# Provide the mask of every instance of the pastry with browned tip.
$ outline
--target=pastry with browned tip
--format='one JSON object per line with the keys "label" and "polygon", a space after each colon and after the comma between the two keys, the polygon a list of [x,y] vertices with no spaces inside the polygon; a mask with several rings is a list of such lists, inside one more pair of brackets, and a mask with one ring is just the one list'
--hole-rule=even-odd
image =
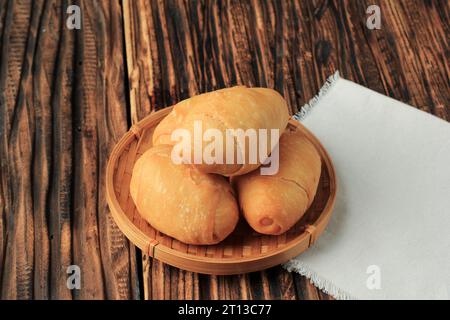
{"label": "pastry with browned tip", "polygon": [[[194,123],[201,123],[203,132],[208,129],[212,129],[220,131],[225,140],[227,129],[241,129],[245,131],[249,129],[256,130],[263,129],[267,130],[266,141],[260,144],[259,135],[257,140],[258,150],[254,153],[259,155],[256,161],[250,158],[249,144],[247,140],[244,147],[236,138],[232,143],[234,154],[233,161],[226,161],[227,144],[223,140],[221,152],[223,163],[196,163],[195,165],[201,172],[220,174],[226,176],[233,176],[245,174],[256,169],[264,162],[278,142],[279,137],[286,127],[289,119],[289,114],[287,104],[283,97],[276,91],[268,88],[249,88],[242,86],[237,86],[201,94],[182,101],[175,105],[171,112],[155,129],[153,136],[153,145],[178,143],[172,140],[172,134],[175,129],[185,129],[189,132],[191,137],[195,136]],[[190,145],[190,156],[194,156],[194,141]],[[277,129],[277,135],[272,135],[271,129]],[[202,146],[201,155],[203,153],[206,143]],[[259,146],[266,146],[261,151]],[[238,154],[243,161],[238,161]]]}
{"label": "pastry with browned tip", "polygon": [[310,206],[316,194],[321,172],[321,158],[314,146],[300,130],[294,131],[288,130],[280,137],[279,154],[279,171],[274,175],[262,175],[259,169],[245,175],[233,177],[232,181],[237,191],[240,206],[246,220],[255,231],[270,235],[279,235],[290,229],[304,214]]}
{"label": "pastry with browned tip", "polygon": [[137,161],[133,170],[130,186],[130,193],[141,216],[157,230],[182,242],[189,244],[204,245],[215,244],[223,240],[234,230],[239,218],[238,206],[232,189],[226,178],[218,175],[203,173],[191,165],[175,164],[171,158],[172,145],[160,145],[147,150]]}

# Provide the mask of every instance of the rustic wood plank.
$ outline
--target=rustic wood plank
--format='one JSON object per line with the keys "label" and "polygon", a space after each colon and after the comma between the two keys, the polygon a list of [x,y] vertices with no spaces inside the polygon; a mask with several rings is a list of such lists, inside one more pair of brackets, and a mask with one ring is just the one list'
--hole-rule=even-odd
{"label": "rustic wood plank", "polygon": [[[6,163],[4,162],[5,152],[5,145],[0,149],[0,219],[0,284],[2,284],[3,265],[5,254],[6,232],[6,227],[5,229],[6,221],[6,197],[4,187],[7,182],[7,178],[2,176],[6,175]],[[0,52],[1,58],[3,55],[3,31],[5,22],[5,18],[8,6],[7,0],[0,0],[0,37],[1,41],[0,48]],[[0,112],[0,140],[2,144],[5,144],[6,138],[4,129],[6,124],[4,119],[5,115],[6,108],[1,108],[5,110]],[[4,96],[0,94],[0,106],[5,106]],[[5,81],[0,78],[0,82]],[[0,291],[0,298],[1,296],[1,289]]]}
{"label": "rustic wood plank", "polygon": [[[449,39],[442,26],[448,26],[448,19],[438,24],[440,17],[437,11],[441,9],[437,7],[438,2],[432,2],[428,4],[425,2],[420,2],[416,4],[410,1],[399,3],[394,2],[390,3],[392,11],[397,13],[399,17],[398,20],[403,20],[405,23],[398,23],[399,27],[405,25],[405,29],[404,38],[411,39],[412,44],[413,55],[417,57],[418,67],[418,73],[422,78],[416,77],[415,82],[420,84],[426,92],[422,95],[429,98],[414,105],[424,109],[430,109],[432,113],[446,120],[450,120],[448,92],[450,93],[448,43]],[[407,70],[412,66],[411,61],[407,62],[404,58],[402,61],[405,65],[402,69]],[[443,10],[448,13],[448,1],[447,4],[447,11]],[[399,47],[403,47],[400,43]]]}
{"label": "rustic wood plank", "polygon": [[[72,299],[72,291],[67,288],[66,283],[67,275],[66,271],[68,266],[72,264],[72,248],[71,225],[73,164],[72,156],[73,150],[73,135],[72,131],[73,107],[72,97],[74,93],[73,88],[73,79],[75,75],[74,50],[75,46],[75,32],[63,27],[60,23],[57,63],[54,67],[54,76],[53,93],[51,102],[52,122],[52,162],[51,167],[52,171],[50,190],[48,226],[50,243],[50,299]],[[68,5],[67,0],[55,6],[55,14],[61,20]]]}
{"label": "rustic wood plank", "polygon": [[7,179],[6,184],[6,199],[8,203],[6,228],[7,236],[5,244],[6,248],[2,281],[2,298],[9,299],[30,299],[33,295],[34,226],[33,222],[31,190],[31,181],[29,177],[31,173],[32,147],[32,138],[34,131],[34,118],[32,106],[32,98],[31,69],[40,15],[42,11],[43,1],[9,1],[5,25],[3,50],[2,55],[0,87],[2,92],[2,111],[3,158],[7,167],[2,177]]}
{"label": "rustic wood plank", "polygon": [[127,104],[125,84],[125,51],[123,41],[123,21],[121,5],[119,0],[113,1],[99,1],[99,8],[105,15],[102,28],[103,41],[104,45],[103,58],[100,62],[104,63],[102,72],[104,84],[103,101],[97,112],[97,124],[99,139],[99,180],[97,205],[99,213],[100,234],[103,265],[108,298],[123,299],[136,299],[140,298],[139,283],[137,270],[136,249],[121,232],[113,220],[108,207],[106,199],[105,181],[106,167],[109,155],[115,145],[126,131],[128,127],[127,112]]}
{"label": "rustic wood plank", "polygon": [[34,299],[48,299],[50,291],[49,269],[50,263],[50,240],[47,222],[48,212],[47,201],[49,194],[49,189],[51,166],[51,120],[52,116],[51,103],[51,94],[53,90],[53,73],[57,56],[60,27],[60,20],[57,15],[59,11],[54,1],[46,1],[43,8],[40,25],[38,29],[38,36],[33,66],[33,101],[35,116],[35,129],[34,140],[32,189],[33,195],[35,257],[34,264]]}
{"label": "rustic wood plank", "polygon": [[[0,197],[0,261],[1,299],[61,299],[84,298],[135,299],[140,297],[135,247],[130,245],[113,221],[106,203],[104,183],[107,158],[112,148],[128,127],[126,100],[122,14],[119,1],[92,1],[74,2],[82,7],[82,30],[71,30],[66,27],[68,0],[1,1],[8,9],[0,8],[2,38],[0,72],[0,135],[2,143],[0,149],[1,178]],[[74,264],[81,267],[81,290],[69,290],[66,285],[67,267]]]}
{"label": "rustic wood plank", "polygon": [[137,298],[139,294],[137,280],[134,276],[136,272],[134,249],[129,243],[112,220],[106,203],[104,184],[107,158],[112,148],[127,128],[125,107],[123,56],[122,37],[122,21],[119,1],[81,1],[80,4],[83,15],[83,27],[76,35],[75,57],[76,65],[74,112],[74,148],[75,152],[74,167],[73,250],[73,259],[83,272],[81,290],[74,293],[75,298],[86,299],[121,299]]}

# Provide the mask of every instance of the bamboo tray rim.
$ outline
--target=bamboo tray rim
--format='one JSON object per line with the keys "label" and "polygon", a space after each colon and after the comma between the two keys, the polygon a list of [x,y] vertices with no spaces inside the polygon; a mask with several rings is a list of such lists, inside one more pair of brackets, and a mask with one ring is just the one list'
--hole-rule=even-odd
{"label": "bamboo tray rim", "polygon": [[[107,164],[106,173],[106,196],[110,211],[114,220],[121,230],[130,241],[150,256],[172,265],[182,268],[179,264],[169,262],[173,256],[194,262],[202,263],[206,263],[212,266],[251,263],[261,260],[266,260],[286,252],[290,252],[305,241],[309,241],[308,248],[313,244],[318,236],[316,230],[325,228],[332,213],[336,199],[337,187],[335,169],[331,159],[328,153],[319,140],[306,128],[297,121],[291,118],[288,123],[296,127],[301,126],[301,130],[305,131],[309,139],[313,141],[327,169],[330,183],[330,194],[320,215],[314,223],[307,225],[306,229],[288,244],[266,253],[260,253],[256,256],[242,257],[222,257],[219,262],[217,258],[197,256],[171,248],[159,242],[155,239],[152,239],[134,224],[122,208],[117,197],[114,187],[114,175],[117,164],[120,157],[128,145],[136,139],[140,139],[142,132],[152,121],[156,114],[162,117],[166,116],[174,107],[168,107],[161,110],[151,113],[134,125],[126,132],[113,149]],[[233,274],[238,272],[229,273],[213,272],[204,272],[196,270],[198,272],[216,274]],[[124,224],[128,228],[123,228]]]}

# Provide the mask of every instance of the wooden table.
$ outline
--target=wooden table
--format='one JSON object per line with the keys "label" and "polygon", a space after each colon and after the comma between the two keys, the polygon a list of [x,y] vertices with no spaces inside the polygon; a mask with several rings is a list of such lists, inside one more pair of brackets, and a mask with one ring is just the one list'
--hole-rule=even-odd
{"label": "wooden table", "polygon": [[[327,76],[338,70],[346,78],[448,120],[450,116],[449,53],[450,16],[448,1],[355,1],[185,1],[115,0],[111,1],[25,0],[0,0],[0,141],[0,264],[1,298],[104,299],[218,299],[330,299],[302,277],[277,267],[261,272],[236,276],[208,276],[182,271],[148,258],[127,241],[112,220],[105,199],[105,168],[109,153],[122,134],[134,123],[149,113],[197,93],[237,84],[272,87],[284,94],[293,113],[317,92]],[[82,30],[70,30],[66,24],[68,3],[81,6]],[[381,5],[381,30],[368,30],[366,8],[373,3]],[[68,265],[79,265],[81,272],[81,290],[69,290],[66,285]]]}

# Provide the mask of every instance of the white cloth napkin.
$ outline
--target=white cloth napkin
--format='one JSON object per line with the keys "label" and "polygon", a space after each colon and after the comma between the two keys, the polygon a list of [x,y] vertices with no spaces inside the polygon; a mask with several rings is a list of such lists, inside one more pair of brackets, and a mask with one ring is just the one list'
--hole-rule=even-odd
{"label": "white cloth napkin", "polygon": [[339,299],[353,298],[360,299],[450,299],[450,123],[339,77],[336,72],[328,81],[317,96],[299,114],[302,123],[318,137],[328,151],[335,165],[338,181],[338,193],[335,209],[327,229],[312,248],[284,265],[289,271],[296,271],[309,278],[316,286]]}

